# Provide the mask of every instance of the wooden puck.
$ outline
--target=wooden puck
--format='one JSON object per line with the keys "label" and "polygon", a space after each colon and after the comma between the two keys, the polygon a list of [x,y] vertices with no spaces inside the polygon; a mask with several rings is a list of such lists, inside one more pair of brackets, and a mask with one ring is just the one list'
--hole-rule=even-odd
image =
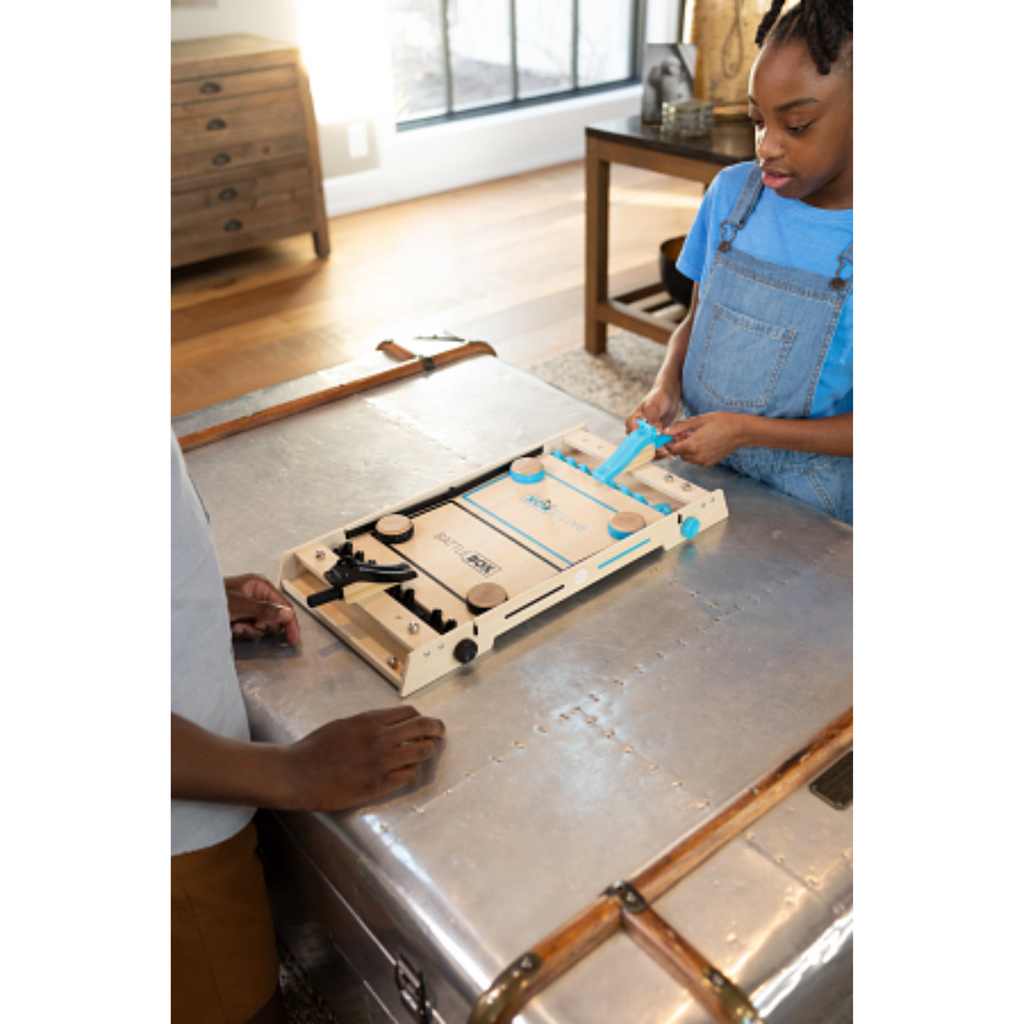
{"label": "wooden puck", "polygon": [[641,514],[629,511],[622,511],[613,516],[609,522],[609,529],[613,536],[623,537],[636,532],[645,526],[645,519]]}
{"label": "wooden puck", "polygon": [[474,614],[481,614],[506,601],[508,596],[504,588],[497,584],[484,582],[476,585],[467,592],[466,601],[470,611]]}
{"label": "wooden puck", "polygon": [[397,514],[383,516],[375,525],[373,532],[376,537],[383,542],[392,544],[403,543],[412,537],[414,530],[412,520],[403,515]]}
{"label": "wooden puck", "polygon": [[519,483],[537,483],[544,477],[544,467],[542,461],[535,457],[524,457],[514,461],[510,468],[510,474],[513,480]]}

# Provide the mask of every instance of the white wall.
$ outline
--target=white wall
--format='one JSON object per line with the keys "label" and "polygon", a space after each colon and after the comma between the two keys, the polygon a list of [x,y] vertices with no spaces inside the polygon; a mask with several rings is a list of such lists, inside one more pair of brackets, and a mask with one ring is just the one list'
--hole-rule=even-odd
{"label": "white wall", "polygon": [[298,14],[294,0],[214,0],[201,6],[171,6],[171,41],[235,33],[246,33],[298,44]]}
{"label": "white wall", "polygon": [[[318,120],[328,216],[379,206],[581,158],[585,147],[584,127],[589,123],[639,113],[640,86],[401,132],[395,130],[385,0],[216,0],[215,6],[171,6],[171,36],[175,40],[242,32],[299,44],[309,71]],[[654,43],[679,40],[678,0],[648,0],[646,39]],[[369,152],[352,157],[349,145],[351,125],[365,132]]]}

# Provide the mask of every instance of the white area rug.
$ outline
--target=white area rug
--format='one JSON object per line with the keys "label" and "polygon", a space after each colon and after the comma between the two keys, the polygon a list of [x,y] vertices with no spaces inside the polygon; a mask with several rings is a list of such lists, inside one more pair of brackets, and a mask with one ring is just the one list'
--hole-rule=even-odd
{"label": "white area rug", "polygon": [[529,372],[544,381],[584,401],[588,402],[624,419],[633,411],[651,387],[665,355],[665,346],[625,331],[609,331],[607,351],[599,356],[590,355],[582,346],[529,368]]}

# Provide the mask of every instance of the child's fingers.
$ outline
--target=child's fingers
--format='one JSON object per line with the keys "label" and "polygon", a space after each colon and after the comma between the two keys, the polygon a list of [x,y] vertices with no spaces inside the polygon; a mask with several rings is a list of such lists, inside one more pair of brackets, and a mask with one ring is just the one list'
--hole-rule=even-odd
{"label": "child's fingers", "polygon": [[650,422],[650,415],[645,405],[641,405],[626,421],[626,431],[627,435],[636,431],[639,426],[639,420],[643,419]]}
{"label": "child's fingers", "polygon": [[703,425],[703,417],[696,416],[674,422],[667,427],[664,432],[672,435],[679,440],[685,439],[691,432]]}

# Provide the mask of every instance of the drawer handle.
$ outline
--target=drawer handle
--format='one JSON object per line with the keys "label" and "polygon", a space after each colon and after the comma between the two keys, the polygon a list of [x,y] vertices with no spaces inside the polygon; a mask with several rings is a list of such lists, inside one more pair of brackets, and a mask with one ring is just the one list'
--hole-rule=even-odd
{"label": "drawer handle", "polygon": [[213,94],[221,92],[222,87],[219,83],[212,81],[207,81],[200,88],[200,92],[203,94]]}
{"label": "drawer handle", "polygon": [[231,200],[237,197],[237,191],[233,188],[228,187],[222,190],[219,194],[219,199],[223,201]]}
{"label": "drawer handle", "polygon": [[221,119],[217,118],[209,121],[206,126],[206,130],[211,131],[216,131],[225,129],[227,127],[226,123]]}
{"label": "drawer handle", "polygon": [[242,222],[236,219],[232,219],[224,225],[224,230],[231,232],[240,230],[243,227]]}
{"label": "drawer handle", "polygon": [[220,153],[213,157],[212,162],[214,165],[221,166],[229,163],[231,159],[230,155],[224,153]]}

